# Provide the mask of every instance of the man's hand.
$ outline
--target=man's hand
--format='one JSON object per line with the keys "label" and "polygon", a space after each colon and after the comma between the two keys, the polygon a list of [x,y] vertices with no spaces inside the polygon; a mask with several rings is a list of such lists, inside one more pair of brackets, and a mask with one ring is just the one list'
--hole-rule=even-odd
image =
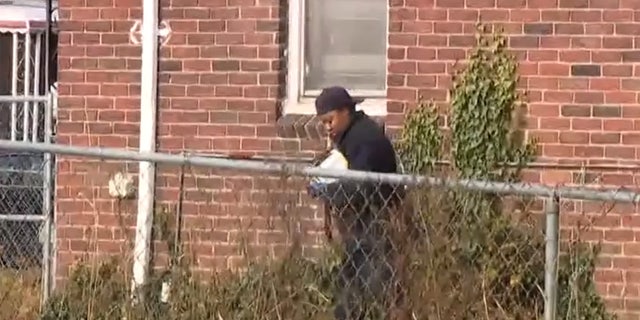
{"label": "man's hand", "polygon": [[307,190],[310,196],[314,198],[322,198],[326,199],[327,195],[327,185],[313,181],[307,186]]}
{"label": "man's hand", "polygon": [[308,193],[312,197],[326,202],[331,207],[338,210],[342,210],[349,205],[356,205],[352,202],[362,198],[358,193],[357,185],[352,186],[348,184],[345,186],[350,187],[354,190],[352,192],[348,187],[346,191],[342,182],[335,182],[327,184],[325,183],[320,183],[316,181],[312,181],[307,188]]}

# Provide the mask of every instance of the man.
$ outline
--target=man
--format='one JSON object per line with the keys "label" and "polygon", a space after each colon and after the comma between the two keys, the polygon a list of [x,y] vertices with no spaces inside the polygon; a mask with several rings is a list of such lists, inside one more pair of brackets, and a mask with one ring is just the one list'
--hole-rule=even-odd
{"label": "man", "polygon": [[[340,233],[345,251],[338,281],[338,299],[334,314],[337,320],[378,319],[388,312],[394,293],[394,288],[392,261],[392,248],[389,232],[390,207],[399,199],[399,188],[388,184],[372,182],[352,181],[342,179],[327,186],[312,186],[310,190],[311,194],[326,201],[335,215],[336,224]],[[363,100],[352,98],[343,87],[330,87],[323,90],[315,102],[317,115],[325,127],[336,149],[342,153],[347,160],[349,169],[385,173],[395,173],[397,169],[395,152],[392,144],[378,124],[361,111],[356,111],[356,105]]]}

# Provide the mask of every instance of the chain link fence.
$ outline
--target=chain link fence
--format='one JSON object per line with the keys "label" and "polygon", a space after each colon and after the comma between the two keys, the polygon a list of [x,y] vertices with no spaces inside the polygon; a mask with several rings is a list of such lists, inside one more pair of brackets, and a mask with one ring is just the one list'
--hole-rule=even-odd
{"label": "chain link fence", "polygon": [[[608,204],[591,213],[605,215],[610,205],[621,203],[636,204],[640,195],[620,189],[592,189],[521,183],[505,183],[344,171],[329,171],[296,164],[165,154],[141,154],[130,151],[84,148],[0,141],[0,147],[14,151],[55,152],[58,164],[56,276],[61,282],[41,313],[53,320],[70,313],[76,318],[179,319],[497,319],[606,319],[607,311],[593,278],[599,264],[595,247],[579,238],[590,231],[588,227],[560,217],[570,202]],[[156,163],[153,185],[153,211],[150,217],[140,212],[137,175],[140,160]],[[132,296],[131,286],[137,267],[144,271],[144,282]]]}
{"label": "chain link fence", "polygon": [[41,267],[42,259],[42,245],[41,232],[43,217],[43,174],[44,160],[40,154],[26,154],[12,154],[0,155],[0,213],[0,239],[1,247],[0,266],[4,268],[19,269],[34,267]]}
{"label": "chain link fence", "polygon": [[[42,285],[43,245],[45,241],[43,230],[44,225],[43,206],[43,159],[42,154],[24,153],[22,154],[8,154],[0,155],[0,297],[17,302],[36,305],[40,304]],[[10,292],[23,291],[29,293],[22,297],[12,297]],[[0,305],[6,305],[3,300]],[[8,314],[0,312],[3,316]]]}
{"label": "chain link fence", "polygon": [[[50,229],[51,225],[52,185],[52,155],[39,152],[21,152],[2,148],[0,152],[0,318],[6,319],[15,318],[33,318],[34,314],[30,308],[17,307],[13,309],[6,306],[15,304],[19,306],[39,306],[47,297],[50,290],[51,261],[53,244]],[[0,136],[4,139],[19,140],[32,142],[51,141],[52,127],[51,97],[37,96],[0,96]]]}
{"label": "chain link fence", "polygon": [[[544,308],[545,269],[544,218],[535,217],[527,199],[507,197],[493,193],[469,192],[461,188],[446,189],[442,186],[404,186],[390,183],[354,182],[341,182],[313,192],[329,206],[340,239],[341,261],[337,272],[335,317],[339,319],[384,319],[394,312],[406,313],[405,317],[429,318],[440,314],[450,318],[461,312],[466,316],[481,317],[487,313],[494,317],[536,318],[540,316]],[[557,221],[552,222],[550,238],[557,238]],[[517,208],[503,208],[507,201]],[[555,216],[558,209],[554,209],[549,216]]]}

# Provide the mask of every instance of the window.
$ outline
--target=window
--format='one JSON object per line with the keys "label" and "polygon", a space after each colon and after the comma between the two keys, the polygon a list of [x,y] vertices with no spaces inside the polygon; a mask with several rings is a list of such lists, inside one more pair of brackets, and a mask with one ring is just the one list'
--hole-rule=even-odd
{"label": "window", "polygon": [[289,0],[289,40],[287,53],[288,61],[287,100],[284,113],[314,113],[313,100],[324,87],[335,85],[345,86],[353,96],[367,98],[361,107],[369,114],[386,113],[386,86],[388,11],[387,0]]}

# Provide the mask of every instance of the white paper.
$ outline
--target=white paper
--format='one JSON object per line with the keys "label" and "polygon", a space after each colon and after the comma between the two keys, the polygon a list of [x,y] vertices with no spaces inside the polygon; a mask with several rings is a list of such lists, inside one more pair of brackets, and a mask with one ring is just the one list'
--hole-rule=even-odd
{"label": "white paper", "polygon": [[[318,165],[318,167],[326,169],[344,170],[348,170],[348,162],[342,153],[335,149],[332,149],[328,157]],[[315,177],[312,179],[312,183],[328,184],[336,181],[336,178],[324,177]]]}

